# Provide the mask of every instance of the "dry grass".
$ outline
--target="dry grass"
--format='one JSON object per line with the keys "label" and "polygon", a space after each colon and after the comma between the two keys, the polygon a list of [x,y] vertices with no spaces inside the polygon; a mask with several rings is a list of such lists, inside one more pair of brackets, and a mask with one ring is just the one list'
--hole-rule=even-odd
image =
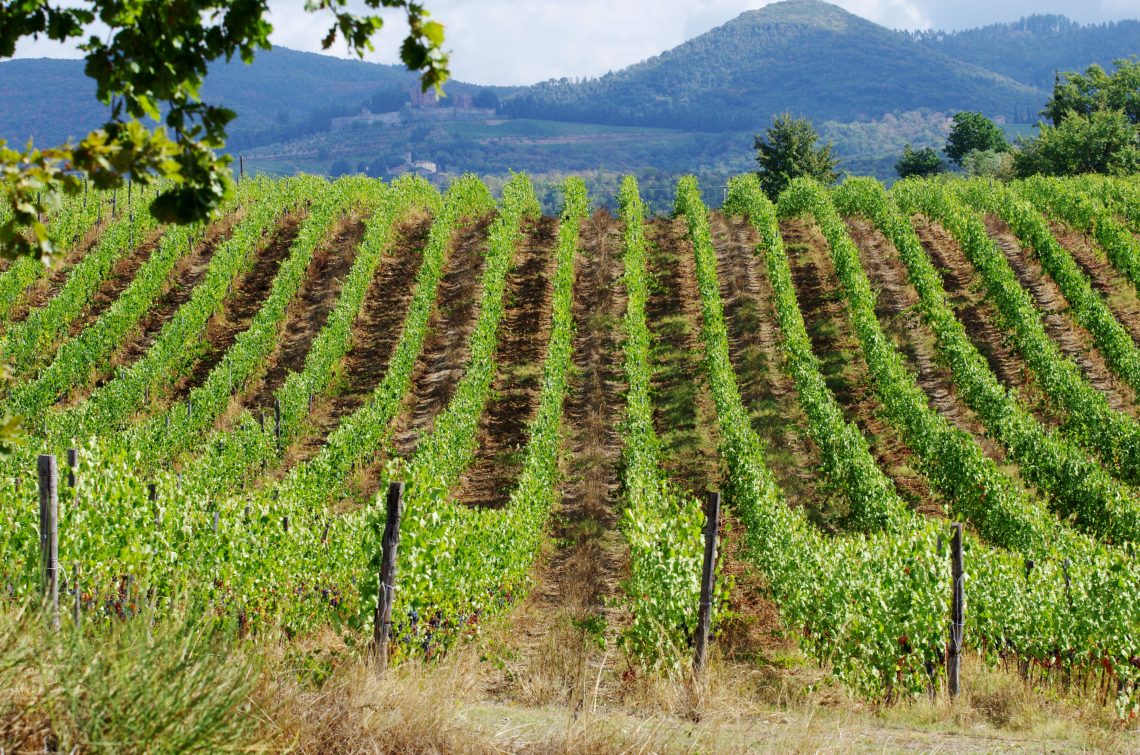
{"label": "dry grass", "polygon": [[[362,661],[347,662],[320,685],[298,682],[297,669],[282,665],[256,696],[273,728],[273,747],[301,752],[525,753],[840,752],[963,751],[1131,752],[1140,750],[1140,735],[1115,719],[1111,710],[1077,694],[1027,686],[1014,670],[989,669],[972,657],[964,664],[962,696],[955,702],[922,698],[882,709],[854,699],[828,680],[827,674],[794,651],[752,664],[726,660],[714,649],[708,677],[703,685],[638,674],[623,679],[619,688],[594,694],[599,657],[590,635],[568,620],[558,622],[543,647],[512,655],[511,634],[518,634],[518,615],[489,625],[484,636],[435,663],[408,662],[381,675]],[[615,648],[604,654],[609,669],[625,668],[626,661]]]}

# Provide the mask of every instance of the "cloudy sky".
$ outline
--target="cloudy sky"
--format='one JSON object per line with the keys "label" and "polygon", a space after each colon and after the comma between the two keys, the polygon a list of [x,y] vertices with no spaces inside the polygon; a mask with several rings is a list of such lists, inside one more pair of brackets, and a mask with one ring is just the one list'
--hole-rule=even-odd
{"label": "cloudy sky", "polygon": [[[426,0],[426,4],[446,27],[453,72],[457,78],[475,83],[524,84],[551,78],[601,75],[669,49],[746,11],[768,4],[763,0]],[[1140,17],[1140,0],[834,0],[843,8],[891,28],[962,29],[999,21],[1011,21],[1032,13],[1061,13],[1084,23]],[[275,43],[296,49],[318,51],[325,24],[302,11],[303,0],[272,0]],[[381,62],[396,62],[396,49],[402,36],[398,16],[376,39],[377,52],[369,58]],[[19,56],[67,56],[69,51],[42,43],[29,43],[21,46]],[[331,53],[345,54],[339,45]]]}

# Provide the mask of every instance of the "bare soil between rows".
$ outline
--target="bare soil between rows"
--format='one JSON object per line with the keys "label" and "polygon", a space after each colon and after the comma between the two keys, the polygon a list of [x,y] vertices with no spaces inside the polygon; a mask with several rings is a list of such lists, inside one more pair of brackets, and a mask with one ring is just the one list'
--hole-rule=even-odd
{"label": "bare soil between rows", "polygon": [[107,364],[99,365],[93,378],[87,385],[73,386],[71,390],[59,398],[60,404],[73,405],[87,395],[92,387],[97,388],[109,382],[119,369],[126,369],[142,358],[153,344],[161,330],[183,304],[190,299],[194,289],[205,275],[216,248],[230,237],[234,225],[243,213],[239,210],[208,227],[203,239],[194,244],[174,265],[163,291],[140,318],[133,331],[127,335]]}
{"label": "bare soil between rows", "polygon": [[350,217],[339,222],[330,239],[323,243],[313,255],[297,294],[289,306],[275,350],[268,359],[266,371],[242,403],[244,407],[253,411],[266,409],[272,406],[275,392],[284,384],[289,374],[301,370],[314,340],[324,326],[340,295],[344,279],[351,268],[366,228],[364,218]]}
{"label": "bare soil between rows", "polygon": [[467,224],[456,234],[431,317],[427,337],[413,373],[411,388],[396,423],[392,454],[408,459],[417,447],[420,438],[430,432],[436,418],[449,403],[466,369],[470,356],[469,338],[474,329],[483,288],[482,280],[489,229],[493,216],[487,215],[476,222]]}
{"label": "bare soil between rows", "polygon": [[148,261],[161,242],[163,230],[155,230],[144,240],[116,261],[107,277],[98,287],[91,300],[80,315],[71,324],[68,335],[73,338],[101,316],[131,284],[141,267]]}
{"label": "bare soil between rows", "polygon": [[539,405],[545,357],[551,329],[552,284],[557,260],[557,219],[545,216],[535,221],[527,221],[505,292],[506,304],[499,327],[495,358],[496,372],[489,401],[480,419],[477,431],[478,449],[473,462],[461,478],[457,498],[463,504],[483,508],[494,508],[506,504],[521,468],[524,450],[529,438],[528,429]]}
{"label": "bare soil between rows", "polygon": [[1089,383],[1105,395],[1114,410],[1136,415],[1136,392],[1112,373],[1100,352],[1095,347],[1091,334],[1077,322],[1059,287],[1043,268],[1038,258],[1019,242],[1009,226],[994,216],[986,216],[985,221],[987,232],[1007,259],[1021,284],[1031,296],[1047,333],[1063,354],[1078,365]]}
{"label": "bare soil between rows", "polygon": [[392,247],[378,265],[353,324],[349,347],[338,369],[338,377],[327,395],[314,398],[313,408],[309,415],[307,432],[287,453],[284,468],[289,468],[314,456],[327,438],[343,419],[361,407],[379,384],[387,370],[404,324],[431,224],[431,217],[416,214],[396,226]]}
{"label": "bare soil between rows", "polygon": [[913,509],[927,516],[943,516],[944,505],[925,477],[918,472],[918,461],[893,426],[885,420],[882,407],[874,393],[871,376],[863,355],[828,248],[828,243],[815,225],[796,220],[780,222],[800,307],[811,341],[826,381],[849,422],[854,422],[867,440],[878,466],[893,482],[897,490]]}
{"label": "bare soil between rows", "polygon": [[718,489],[722,474],[717,448],[715,412],[708,393],[703,361],[703,345],[700,341],[701,323],[700,295],[696,285],[695,259],[684,218],[653,220],[646,228],[650,290],[646,306],[646,315],[652,340],[650,389],[653,402],[654,426],[662,445],[660,463],[665,474],[683,490],[703,500],[705,491]]}
{"label": "bare soil between rows", "polygon": [[1061,411],[1051,403],[1020,354],[1014,347],[995,305],[985,295],[985,289],[979,275],[949,232],[922,216],[914,216],[912,225],[926,252],[940,272],[946,292],[957,318],[963,325],[970,340],[986,360],[991,370],[1005,386],[1016,391],[1023,405],[1031,411],[1036,419],[1048,427],[1057,427],[1064,417]]}
{"label": "bare soil between rows", "polygon": [[624,396],[626,386],[622,360],[622,324],[626,304],[621,261],[621,223],[601,209],[581,223],[573,312],[576,329],[572,347],[573,366],[564,407],[561,500],[552,517],[554,547],[546,550],[536,568],[536,587],[513,615],[511,645],[515,650],[501,671],[489,682],[491,695],[530,705],[563,704],[578,712],[599,699],[613,699],[620,687],[618,656],[598,646],[596,630],[612,645],[623,621],[621,607],[611,600],[620,591],[620,581],[628,572],[626,547],[617,529],[620,507],[621,423],[625,413]]}
{"label": "bare soil between rows", "polygon": [[1134,343],[1140,345],[1140,298],[1137,294],[1137,288],[1112,265],[1101,248],[1087,236],[1058,223],[1052,223],[1051,227],[1058,242],[1071,256],[1089,279],[1093,289],[1101,295],[1110,311],[1117,320],[1130,334]]}
{"label": "bare soil between rows", "polygon": [[906,269],[892,243],[867,220],[848,220],[848,229],[859,251],[862,266],[876,294],[876,314],[883,330],[889,336],[933,408],[956,427],[971,434],[989,458],[998,463],[1005,463],[1005,449],[986,435],[983,423],[958,394],[951,370],[939,357],[936,339],[922,321],[919,311],[919,294],[909,282]]}
{"label": "bare soil between rows", "polygon": [[743,217],[727,218],[716,212],[710,222],[714,247],[717,253],[718,277],[728,337],[729,355],[743,404],[750,415],[752,427],[765,443],[766,460],[790,507],[803,507],[816,524],[827,529],[834,529],[835,508],[829,501],[830,493],[819,484],[821,461],[819,450],[807,432],[807,421],[798,402],[795,386],[786,369],[781,336],[776,317],[773,291],[767,273],[765,260],[756,252],[760,239],[754,227]]}
{"label": "bare soil between rows", "polygon": [[54,298],[65,285],[75,266],[98,242],[110,221],[104,220],[91,229],[61,257],[53,260],[51,271],[33,283],[12,308],[6,321],[9,326],[24,320],[32,310],[41,308]]}
{"label": "bare soil between rows", "polygon": [[283,261],[287,258],[304,220],[303,213],[291,213],[281,220],[266,242],[259,245],[249,270],[235,285],[231,294],[224,299],[221,312],[212,316],[207,323],[201,352],[190,370],[175,383],[170,395],[170,402],[176,403],[204,383],[210,373],[221,361],[239,335],[247,330],[271,291],[273,281]]}

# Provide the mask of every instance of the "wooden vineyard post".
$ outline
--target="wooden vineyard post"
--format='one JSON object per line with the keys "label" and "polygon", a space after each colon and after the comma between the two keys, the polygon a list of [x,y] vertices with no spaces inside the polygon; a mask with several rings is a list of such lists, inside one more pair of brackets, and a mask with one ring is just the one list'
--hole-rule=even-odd
{"label": "wooden vineyard post", "polygon": [[949,693],[952,698],[957,697],[960,691],[960,671],[963,629],[964,625],[964,574],[962,532],[962,523],[954,523],[951,544],[951,558],[953,589],[952,598],[950,636],[947,665]]}
{"label": "wooden vineyard post", "polygon": [[717,538],[719,527],[721,496],[720,492],[708,492],[706,498],[706,515],[705,544],[698,619],[693,667],[695,675],[699,678],[703,675],[706,663],[708,641],[709,637],[715,578],[715,566],[717,555]]}
{"label": "wooden vineyard post", "polygon": [[147,499],[154,509],[154,523],[156,527],[161,526],[161,517],[157,505],[157,484],[152,482],[147,484]]}
{"label": "wooden vineyard post", "polygon": [[403,500],[404,484],[400,482],[392,482],[389,486],[386,499],[386,521],[382,539],[382,553],[377,604],[374,620],[373,651],[379,668],[383,670],[387,665],[388,655],[388,644],[391,631],[391,617],[394,600],[395,582],[400,521],[403,510]]}
{"label": "wooden vineyard post", "polygon": [[66,460],[68,468],[68,487],[74,491],[76,484],[76,469],[78,461],[78,451],[74,448],[68,448],[66,451]]}
{"label": "wooden vineyard post", "polygon": [[75,626],[78,630],[81,624],[81,593],[79,585],[79,568],[78,563],[74,563],[72,570],[72,585],[74,592],[74,596],[73,617]]}
{"label": "wooden vineyard post", "polygon": [[279,398],[274,398],[274,419],[275,423],[274,427],[276,446],[279,453],[281,450],[281,441],[282,423],[281,404]]}
{"label": "wooden vineyard post", "polygon": [[39,455],[37,464],[39,485],[42,594],[47,607],[50,611],[50,626],[53,631],[58,631],[60,626],[59,605],[58,542],[58,470],[55,455]]}

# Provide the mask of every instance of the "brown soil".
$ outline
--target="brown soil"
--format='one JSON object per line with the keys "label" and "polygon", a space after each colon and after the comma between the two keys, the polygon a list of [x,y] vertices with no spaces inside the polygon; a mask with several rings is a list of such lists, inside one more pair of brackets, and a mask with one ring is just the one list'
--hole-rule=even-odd
{"label": "brown soil", "polygon": [[179,307],[189,299],[195,286],[204,276],[215,249],[228,238],[238,217],[235,213],[208,227],[204,239],[194,244],[192,249],[177,261],[168,278],[164,292],[157,297],[149,310],[141,316],[133,331],[128,333],[108,363],[98,366],[92,379],[86,384],[75,386],[68,392],[61,395],[59,403],[65,406],[73,405],[84,398],[92,388],[102,386],[112,378],[117,370],[127,368],[143,356],[154,342],[162,328],[173,316]]}
{"label": "brown soil", "polygon": [[150,309],[141,318],[136,331],[127,338],[112,361],[114,367],[128,367],[145,355],[165,324],[170,320],[181,306],[191,298],[194,289],[205,276],[214,253],[220,245],[230,238],[234,225],[239,219],[239,215],[232,215],[209,227],[203,240],[194,245],[193,249],[176,263],[169,277],[169,283]]}
{"label": "brown soil", "polygon": [[774,298],[764,259],[756,254],[759,237],[753,226],[743,217],[727,218],[716,212],[710,220],[713,241],[718,257],[718,276],[728,335],[730,357],[743,403],[750,415],[753,429],[765,441],[765,458],[790,506],[804,508],[817,525],[833,530],[837,504],[819,484],[821,460],[818,449],[806,431],[807,421],[799,405],[794,384],[786,372],[780,333],[774,309]]}
{"label": "brown soil", "polygon": [[621,224],[607,212],[600,210],[581,224],[580,257],[575,279],[573,366],[564,411],[562,498],[553,518],[553,535],[557,547],[539,560],[535,589],[511,619],[511,645],[518,650],[507,655],[504,672],[492,682],[492,692],[528,704],[564,703],[577,712],[597,697],[610,698],[619,684],[617,657],[611,650],[601,650],[588,626],[595,621],[609,644],[614,642],[621,619],[620,602],[612,601],[627,570],[627,550],[617,529],[620,507],[621,424],[624,414],[625,382],[621,356],[622,324],[627,299],[621,281]]}
{"label": "brown soil", "polygon": [[96,320],[111,306],[134,279],[138,271],[150,258],[161,242],[162,232],[156,229],[146,240],[116,262],[106,279],[98,287],[91,301],[80,315],[73,321],[68,336],[74,337]]}
{"label": "brown soil", "polygon": [[272,283],[282,262],[287,257],[303,221],[303,214],[295,213],[287,216],[279,223],[266,243],[260,245],[255,254],[252,266],[235,286],[231,294],[225,298],[221,313],[213,315],[207,323],[202,350],[188,374],[180,378],[171,392],[170,402],[177,402],[203,383],[241,333],[247,329],[271,291]]}
{"label": "brown soil", "polygon": [[859,219],[847,221],[849,232],[859,250],[861,263],[876,293],[876,314],[884,331],[891,339],[933,407],[956,427],[972,434],[989,457],[1000,463],[1005,461],[1004,449],[992,439],[985,437],[985,428],[981,421],[958,395],[951,371],[939,357],[935,337],[923,324],[918,310],[919,300],[918,292],[909,284],[906,269],[892,243],[868,221]]}
{"label": "brown soil", "polygon": [[330,313],[339,298],[344,279],[351,268],[366,228],[363,218],[353,217],[339,222],[331,237],[318,248],[309,264],[299,290],[289,306],[275,350],[268,359],[266,372],[243,402],[243,407],[251,410],[264,409],[272,405],[275,393],[284,383],[289,374],[301,370],[313,341],[326,323]]}
{"label": "brown soil", "polygon": [[708,392],[703,366],[703,345],[700,341],[700,298],[696,283],[694,256],[684,219],[656,220],[646,227],[646,239],[649,245],[648,266],[652,284],[645,309],[652,340],[650,392],[653,399],[655,428],[662,445],[661,466],[666,475],[688,492],[703,497],[705,490],[716,490],[721,476],[717,447],[715,410]]}
{"label": "brown soil", "polygon": [[396,424],[393,447],[393,454],[408,459],[418,444],[419,438],[430,432],[435,418],[448,404],[465,371],[470,354],[468,340],[476,322],[481,294],[487,237],[492,216],[486,216],[481,221],[467,226],[458,233],[440,286],[427,337],[413,374],[411,389]]}
{"label": "brown soil", "polygon": [[51,271],[32,284],[18,302],[12,308],[6,321],[8,325],[20,322],[26,318],[31,310],[40,308],[47,304],[65,285],[74,267],[97,243],[109,221],[104,220],[93,227],[81,240],[76,243],[60,258],[53,259]]}
{"label": "brown soil", "polygon": [[309,417],[309,431],[288,451],[282,470],[288,469],[300,462],[313,457],[319,450],[328,434],[337,427],[343,418],[356,411],[373,392],[385,373],[400,335],[414,290],[414,282],[422,260],[422,253],[431,225],[431,218],[418,215],[398,225],[391,251],[380,261],[353,325],[349,348],[339,368],[339,378],[326,396],[314,398],[314,405]]}
{"label": "brown soil", "polygon": [[987,232],[1006,257],[1021,284],[1030,294],[1039,312],[1046,331],[1064,355],[1076,363],[1090,383],[1105,395],[1114,410],[1134,413],[1136,397],[1134,390],[1111,372],[1100,352],[1095,349],[1092,337],[1072,316],[1068,303],[1055,282],[1043,269],[1037,257],[1019,243],[1007,224],[993,216],[986,216],[985,221]]}
{"label": "brown soil", "polygon": [[1004,385],[1017,391],[1019,399],[1034,415],[1037,419],[1048,426],[1057,426],[1063,418],[1058,409],[1051,404],[1021,356],[1007,339],[1006,332],[997,308],[984,295],[985,290],[979,276],[949,232],[922,216],[915,216],[913,226],[925,250],[941,273],[944,287],[957,317],[964,327],[970,340],[986,360],[990,368]]}
{"label": "brown soil", "polygon": [[869,442],[871,451],[878,465],[893,481],[896,488],[915,510],[929,516],[942,516],[945,507],[925,479],[916,471],[918,464],[898,433],[881,415],[882,408],[874,393],[871,377],[862,354],[828,250],[827,242],[814,224],[793,220],[781,222],[780,228],[785,244],[802,314],[824,377],[849,421],[855,423]]}
{"label": "brown soil", "polygon": [[1112,314],[1130,334],[1134,342],[1140,345],[1140,301],[1136,287],[1113,266],[1099,247],[1086,236],[1058,223],[1052,223],[1051,227],[1058,242],[1065,248],[1088,277],[1094,289],[1100,293]]}
{"label": "brown soil", "polygon": [[497,507],[505,504],[521,467],[523,450],[527,442],[529,424],[537,410],[542,387],[543,365],[551,327],[552,281],[555,270],[558,220],[546,216],[537,221],[529,221],[515,255],[515,265],[507,280],[506,305],[500,325],[495,357],[497,370],[492,386],[491,399],[481,417],[478,430],[478,451],[472,464],[460,480],[458,500],[470,506]]}

